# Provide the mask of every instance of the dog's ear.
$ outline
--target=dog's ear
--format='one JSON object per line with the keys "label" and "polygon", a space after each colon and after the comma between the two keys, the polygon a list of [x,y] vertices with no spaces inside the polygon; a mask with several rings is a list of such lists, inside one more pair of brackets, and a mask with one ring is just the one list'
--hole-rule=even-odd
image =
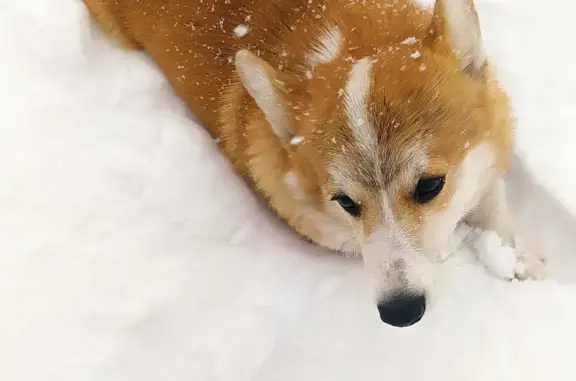
{"label": "dog's ear", "polygon": [[426,42],[432,50],[440,54],[447,54],[451,55],[457,59],[463,71],[475,77],[478,76],[482,77],[486,65],[487,57],[484,46],[477,12],[475,8],[473,0],[436,0],[431,26],[429,30],[429,34]]}
{"label": "dog's ear", "polygon": [[241,50],[236,53],[235,60],[235,67],[241,82],[250,95],[254,100],[265,116],[272,129],[284,145],[286,146],[293,133],[293,124],[294,120],[284,95],[283,83],[275,69],[265,61],[247,50]]}

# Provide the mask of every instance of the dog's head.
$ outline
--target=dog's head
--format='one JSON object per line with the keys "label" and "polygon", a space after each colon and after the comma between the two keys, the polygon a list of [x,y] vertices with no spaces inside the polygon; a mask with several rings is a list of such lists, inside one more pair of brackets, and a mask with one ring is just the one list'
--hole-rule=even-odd
{"label": "dog's head", "polygon": [[268,64],[245,50],[237,54],[236,64],[243,84],[254,99],[289,155],[291,165],[289,186],[298,188],[299,197],[311,206],[310,213],[302,218],[316,219],[318,233],[308,234],[321,244],[338,250],[361,251],[365,266],[374,281],[377,302],[382,320],[396,326],[410,325],[422,318],[433,279],[433,266],[448,253],[455,226],[478,202],[484,188],[495,176],[502,153],[508,147],[507,134],[498,132],[507,121],[506,111],[501,119],[496,116],[494,103],[506,98],[489,82],[486,59],[476,13],[471,0],[438,0],[430,26],[418,37],[402,37],[369,55],[359,56],[361,49],[346,49],[345,42],[353,39],[337,27],[329,28],[314,53],[317,63],[305,82],[305,91],[285,91],[286,81]]}

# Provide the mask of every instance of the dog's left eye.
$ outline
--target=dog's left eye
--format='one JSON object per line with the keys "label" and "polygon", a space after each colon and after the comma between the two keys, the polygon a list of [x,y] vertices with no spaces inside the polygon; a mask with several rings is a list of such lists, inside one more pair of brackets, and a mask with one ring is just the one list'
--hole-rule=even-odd
{"label": "dog's left eye", "polygon": [[445,181],[445,176],[435,176],[431,177],[421,178],[418,182],[414,191],[413,196],[414,201],[419,204],[424,204],[429,202],[435,198],[442,191]]}
{"label": "dog's left eye", "polygon": [[339,194],[332,197],[332,200],[338,202],[341,207],[347,212],[354,217],[359,217],[361,213],[361,209],[359,205],[351,199],[351,198],[344,194]]}

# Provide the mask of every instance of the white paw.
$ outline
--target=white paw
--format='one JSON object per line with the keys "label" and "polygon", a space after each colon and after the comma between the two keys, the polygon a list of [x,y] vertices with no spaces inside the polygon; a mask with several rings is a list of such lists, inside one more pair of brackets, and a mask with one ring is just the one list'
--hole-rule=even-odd
{"label": "white paw", "polygon": [[478,228],[473,232],[480,235],[474,240],[474,245],[479,259],[486,267],[489,271],[499,278],[504,280],[511,281],[515,279],[522,281],[529,279],[536,280],[540,280],[546,278],[546,261],[544,257],[534,254],[540,252],[536,250],[525,250],[524,247],[533,247],[526,245],[518,239],[510,240],[510,243],[503,242],[502,238],[494,231],[480,231]]}
{"label": "white paw", "polygon": [[517,249],[517,260],[515,272],[515,278],[522,281],[530,279],[533,280],[541,280],[547,277],[547,266],[546,259],[542,256],[535,254],[535,252]]}

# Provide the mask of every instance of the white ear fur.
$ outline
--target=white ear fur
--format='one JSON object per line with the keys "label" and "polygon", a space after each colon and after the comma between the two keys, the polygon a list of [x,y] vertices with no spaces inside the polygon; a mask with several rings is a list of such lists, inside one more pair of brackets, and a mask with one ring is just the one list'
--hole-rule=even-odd
{"label": "white ear fur", "polygon": [[241,50],[236,53],[235,60],[235,64],[237,72],[243,85],[262,111],[273,130],[283,143],[287,142],[290,135],[292,119],[286,109],[286,105],[279,94],[275,82],[277,79],[277,73],[268,63],[247,50]]}
{"label": "white ear fur", "polygon": [[484,46],[478,17],[473,0],[436,0],[433,19],[432,28],[433,44],[437,47],[442,44],[453,53],[459,61],[462,70],[474,74],[480,72],[484,68],[487,58]]}

